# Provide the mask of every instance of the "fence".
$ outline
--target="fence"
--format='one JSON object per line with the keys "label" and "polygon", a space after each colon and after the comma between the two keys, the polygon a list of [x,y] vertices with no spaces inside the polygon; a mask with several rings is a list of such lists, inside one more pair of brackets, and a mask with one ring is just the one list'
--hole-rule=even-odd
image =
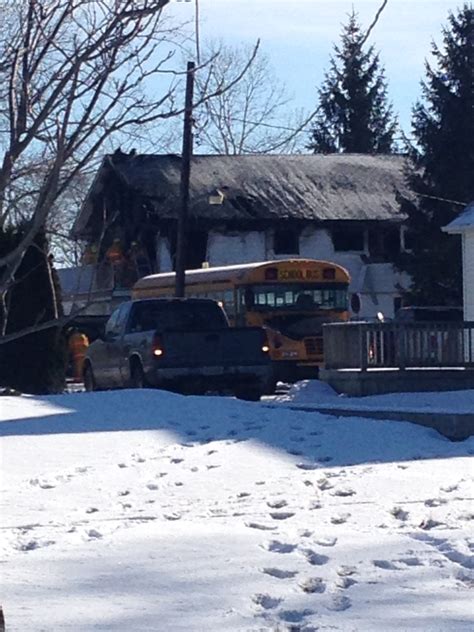
{"label": "fence", "polygon": [[348,369],[352,368],[361,370],[391,368],[461,368],[474,367],[474,322],[454,323],[354,323],[332,323],[323,326],[325,369]]}

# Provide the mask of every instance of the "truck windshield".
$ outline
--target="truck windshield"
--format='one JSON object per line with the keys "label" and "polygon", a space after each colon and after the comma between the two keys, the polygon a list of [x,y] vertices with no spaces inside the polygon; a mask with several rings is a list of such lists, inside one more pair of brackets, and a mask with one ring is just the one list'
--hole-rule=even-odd
{"label": "truck windshield", "polygon": [[224,313],[216,303],[210,302],[182,303],[178,301],[172,302],[154,303],[150,301],[136,306],[130,327],[131,332],[155,330],[159,332],[171,331],[206,330],[218,329],[227,326],[227,321]]}
{"label": "truck windshield", "polygon": [[255,311],[280,310],[303,311],[336,310],[348,310],[348,296],[347,285],[343,284],[319,285],[304,283],[282,285],[278,284],[252,285],[241,289],[241,303],[246,309]]}

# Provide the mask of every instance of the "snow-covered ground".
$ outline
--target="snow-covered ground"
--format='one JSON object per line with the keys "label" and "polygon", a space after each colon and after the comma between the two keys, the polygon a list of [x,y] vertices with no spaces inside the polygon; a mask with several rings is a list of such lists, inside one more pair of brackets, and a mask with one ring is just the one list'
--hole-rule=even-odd
{"label": "snow-covered ground", "polygon": [[[473,439],[454,444],[432,430],[406,423],[340,419],[289,408],[286,404],[247,403],[230,398],[181,396],[157,390],[70,394],[52,397],[0,397],[1,472],[2,482],[0,584],[8,632],[164,631],[169,632],[321,630],[449,632],[473,629],[474,539]],[[319,391],[315,384],[296,387],[285,401],[297,401],[303,391]],[[473,393],[456,394],[456,402],[471,406]]]}

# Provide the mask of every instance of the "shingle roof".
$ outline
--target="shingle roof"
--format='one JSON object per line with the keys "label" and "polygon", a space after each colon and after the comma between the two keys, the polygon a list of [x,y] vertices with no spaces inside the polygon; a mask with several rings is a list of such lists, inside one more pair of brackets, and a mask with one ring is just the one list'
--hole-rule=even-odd
{"label": "shingle roof", "polygon": [[[389,155],[332,154],[328,155],[241,155],[237,156],[195,155],[192,159],[190,187],[190,214],[201,218],[250,220],[261,219],[342,220],[402,220],[396,197],[398,192],[408,195],[404,177],[405,157]],[[175,218],[179,207],[180,157],[172,155],[138,155],[124,157],[119,161],[114,161],[113,168],[121,179],[132,189],[144,196],[160,218]],[[94,198],[102,191],[103,177],[112,161],[110,155],[104,161],[89,192],[73,231],[78,233],[86,227],[94,204]],[[217,187],[225,196],[222,206],[209,205],[209,196]]]}

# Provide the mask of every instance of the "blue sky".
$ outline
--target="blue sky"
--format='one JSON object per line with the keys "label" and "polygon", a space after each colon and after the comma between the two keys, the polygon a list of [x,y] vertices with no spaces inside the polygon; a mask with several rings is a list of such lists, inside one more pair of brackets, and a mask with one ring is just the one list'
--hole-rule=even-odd
{"label": "blue sky", "polygon": [[[328,67],[333,43],[338,42],[342,24],[354,7],[364,27],[371,23],[382,0],[199,0],[201,39],[218,38],[231,44],[255,42],[260,37],[262,48],[269,57],[279,78],[286,84],[288,91],[294,98],[294,106],[312,110],[316,106],[318,88]],[[369,40],[379,52],[387,75],[390,97],[405,132],[410,132],[410,115],[412,105],[420,95],[420,80],[424,74],[424,60],[430,57],[430,41],[441,43],[441,27],[447,23],[448,11],[454,11],[464,3],[460,0],[390,0]],[[170,11],[179,18],[194,19],[194,0],[190,2],[173,2]]]}

